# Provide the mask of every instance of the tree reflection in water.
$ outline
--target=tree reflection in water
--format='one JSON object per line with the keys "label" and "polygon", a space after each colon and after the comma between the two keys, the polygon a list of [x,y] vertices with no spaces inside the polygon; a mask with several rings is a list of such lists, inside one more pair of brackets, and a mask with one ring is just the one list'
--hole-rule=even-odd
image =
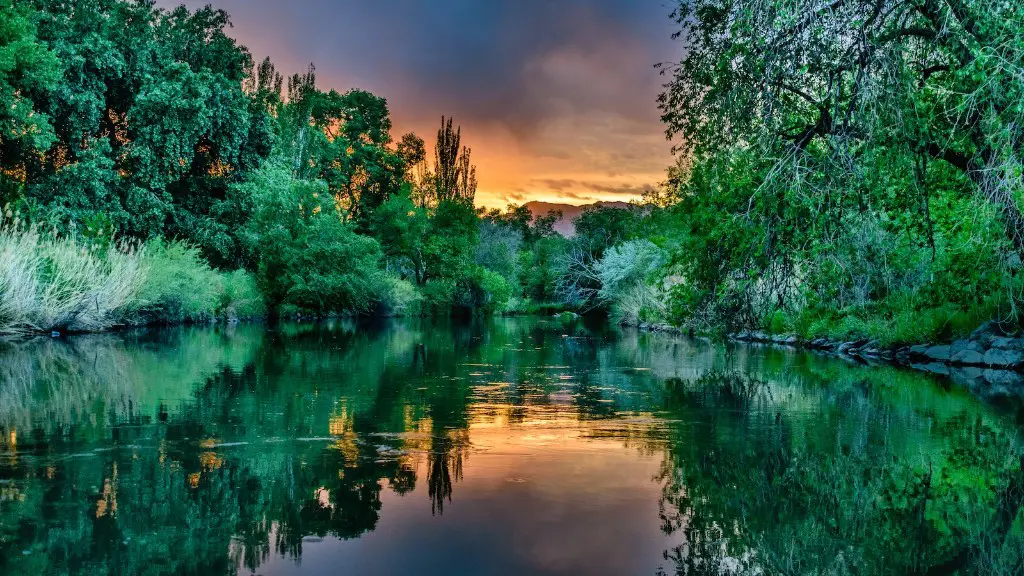
{"label": "tree reflection in water", "polygon": [[[1013,420],[954,387],[937,385],[924,376],[885,368],[862,368],[806,356],[739,349],[728,355],[709,344],[533,320],[493,320],[462,325],[409,321],[373,328],[349,321],[299,326],[178,329],[0,345],[0,574],[113,573],[217,574],[259,570],[277,557],[299,559],[311,539],[356,539],[378,528],[389,496],[424,493],[435,517],[450,511],[467,464],[482,426],[560,434],[569,429],[586,440],[616,443],[623,453],[660,457],[660,528],[678,544],[665,552],[664,573],[936,573],[946,571],[1013,574],[1021,571],[1021,455]],[[615,501],[623,494],[596,494],[586,480],[567,480],[570,497]],[[480,503],[467,501],[458,516],[462,522]]]}
{"label": "tree reflection in water", "polygon": [[469,444],[469,435],[467,430],[457,430],[433,436],[428,461],[428,494],[431,500],[431,513],[443,515],[445,500],[452,501],[453,483],[462,480],[463,474],[463,462],[466,455],[465,451]]}

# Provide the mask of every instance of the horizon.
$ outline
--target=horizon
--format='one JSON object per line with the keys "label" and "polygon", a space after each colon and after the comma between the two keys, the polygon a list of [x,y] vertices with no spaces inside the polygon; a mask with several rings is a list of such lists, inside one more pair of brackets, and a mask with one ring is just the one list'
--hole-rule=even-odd
{"label": "horizon", "polygon": [[662,182],[673,158],[656,103],[663,82],[654,64],[679,59],[668,8],[661,0],[629,0],[570,1],[553,4],[540,2],[450,3],[426,6],[407,0],[380,2],[308,0],[287,5],[269,0],[159,0],[156,5],[169,9],[182,5],[193,10],[209,5],[227,12],[233,25],[227,32],[259,62],[268,56],[283,75],[304,71],[314,63],[321,90],[362,88],[387,99],[393,121],[392,139],[412,131],[432,143],[442,115],[453,117],[462,128],[463,143],[472,149],[479,180],[476,206],[505,209],[506,205],[538,201],[579,206],[601,201],[631,201]]}

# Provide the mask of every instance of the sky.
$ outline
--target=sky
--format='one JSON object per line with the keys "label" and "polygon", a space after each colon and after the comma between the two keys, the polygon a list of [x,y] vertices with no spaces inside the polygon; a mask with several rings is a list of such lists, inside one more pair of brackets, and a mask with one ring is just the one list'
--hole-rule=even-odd
{"label": "sky", "polygon": [[479,182],[476,204],[495,207],[535,200],[573,204],[634,199],[646,188],[664,180],[665,170],[672,162],[671,145],[665,138],[655,101],[664,80],[653,67],[658,62],[679,61],[679,45],[672,41],[671,0],[187,0],[158,2],[166,8],[183,3],[193,10],[209,4],[229,12],[234,27],[229,32],[259,61],[268,55],[286,77],[315,63],[320,89],[364,89],[386,98],[392,113],[394,139],[411,130],[432,143],[443,115],[453,116],[462,129],[463,143],[471,147]]}

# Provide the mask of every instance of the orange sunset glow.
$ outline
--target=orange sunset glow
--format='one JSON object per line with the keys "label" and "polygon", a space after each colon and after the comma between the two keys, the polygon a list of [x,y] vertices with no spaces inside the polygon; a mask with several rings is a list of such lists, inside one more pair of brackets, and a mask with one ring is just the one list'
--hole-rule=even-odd
{"label": "orange sunset glow", "polygon": [[[671,40],[672,24],[660,0],[578,2],[470,3],[465,6],[395,0],[377,3],[305,2],[301,8],[272,0],[213,0],[212,5],[233,15],[231,33],[258,61],[269,55],[279,70],[291,74],[315,64],[320,88],[343,90],[361,88],[386,97],[392,114],[394,139],[411,130],[432,143],[442,115],[453,116],[462,129],[463,143],[471,147],[479,181],[476,205],[491,207],[536,201],[581,205],[601,201],[627,201],[639,198],[644,190],[663,181],[666,167],[672,162],[671,143],[666,140],[655,102],[663,81],[653,64],[677,59],[678,47]],[[185,5],[193,9],[207,5],[209,0],[186,0]],[[441,43],[431,40],[429,52],[421,48],[436,35],[446,39]],[[158,3],[171,7],[180,3],[170,0]]]}

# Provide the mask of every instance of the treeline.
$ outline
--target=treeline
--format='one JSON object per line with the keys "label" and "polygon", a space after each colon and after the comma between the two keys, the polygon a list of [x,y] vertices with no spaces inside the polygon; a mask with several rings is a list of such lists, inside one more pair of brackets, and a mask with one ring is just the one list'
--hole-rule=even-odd
{"label": "treeline", "polygon": [[74,3],[45,0],[0,0],[0,203],[5,209],[0,225],[0,331],[97,330],[121,324],[189,321],[279,313],[445,314],[565,308],[557,286],[568,243],[552,230],[557,215],[536,219],[523,206],[485,214],[475,209],[476,171],[459,128],[443,116],[430,159],[424,139],[409,133],[395,139],[386,99],[356,88],[344,93],[319,89],[314,68],[286,77],[267,59],[257,65],[248,51],[227,36],[228,14],[211,8],[162,10],[147,1],[95,0]]}
{"label": "treeline", "polygon": [[995,317],[1009,330],[1019,326],[1022,295],[1021,258],[1024,253],[1024,178],[1024,13],[1015,2],[938,0],[753,1],[700,0],[679,2],[675,15],[684,56],[675,64],[661,66],[667,82],[659,103],[670,136],[676,137],[681,164],[670,171],[663,226],[642,226],[667,253],[669,261],[647,282],[667,304],[660,320],[712,330],[750,328],[818,337],[877,339],[886,344],[954,338]]}
{"label": "treeline", "polygon": [[1020,208],[1024,151],[1024,18],[1011,2],[844,0],[832,3],[760,1],[742,7],[718,0],[681,2],[675,16],[685,48],[680,62],[662,68],[668,80],[659,104],[680,159],[662,187],[628,209],[591,208],[578,218],[573,239],[554,233],[557,214],[536,218],[523,206],[485,213],[474,208],[477,174],[459,128],[444,117],[431,147],[417,134],[393,135],[387,101],[363,90],[323,91],[313,70],[285,77],[267,59],[260,64],[225,34],[229,17],[218,10],[158,10],[150,2],[0,0],[0,201],[6,209],[0,232],[0,330],[97,329],[117,324],[285,313],[427,314],[605,310],[624,323],[668,323],[704,330],[758,328],[810,337],[867,338],[890,344],[955,337],[992,318],[1018,325],[1024,229]]}
{"label": "treeline", "polygon": [[679,62],[660,66],[667,82],[658,103],[670,138],[676,140],[679,162],[669,169],[666,184],[635,209],[605,217],[628,224],[599,226],[603,234],[584,234],[570,243],[562,276],[555,280],[563,299],[584,308],[605,307],[625,322],[667,323],[703,331],[757,329],[800,336],[876,340],[883,346],[958,338],[994,318],[1008,331],[1020,329],[1024,284],[1020,275],[1024,250],[1024,14],[1014,2],[925,0],[754,1],[699,0],[679,2],[674,15],[683,56]]}

